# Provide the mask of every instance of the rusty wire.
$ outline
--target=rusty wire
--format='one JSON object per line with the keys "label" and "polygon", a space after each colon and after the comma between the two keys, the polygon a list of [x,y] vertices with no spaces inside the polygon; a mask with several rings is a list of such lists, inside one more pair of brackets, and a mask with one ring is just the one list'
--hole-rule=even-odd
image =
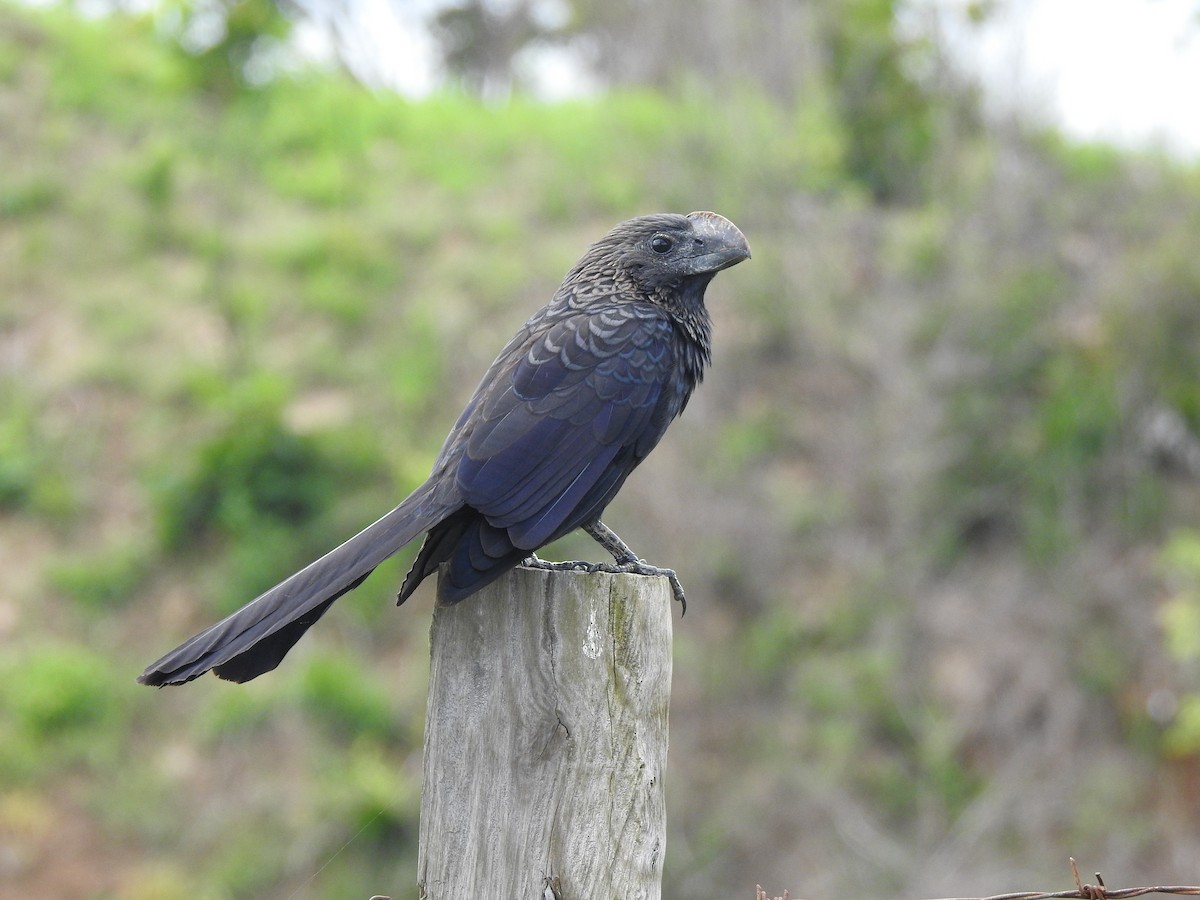
{"label": "rusty wire", "polygon": [[1081,900],[1116,900],[1153,894],[1200,896],[1200,886],[1158,886],[1115,889],[1086,884],[1079,889],[1050,892],[1020,892],[995,895],[979,898],[940,898],[940,900],[1052,900],[1052,898],[1081,898]]}
{"label": "rusty wire", "polygon": [[[1076,862],[1072,857],[1070,865],[1075,885],[1074,889],[1047,892],[1033,891],[1014,892],[983,897],[971,897],[939,898],[939,900],[1057,900],[1061,898],[1075,898],[1079,900],[1117,900],[1154,894],[1192,896],[1200,896],[1200,886],[1164,885],[1150,887],[1110,888],[1105,885],[1100,873],[1095,874],[1095,884],[1081,882]],[[755,900],[790,900],[789,892],[785,890],[782,897],[772,897],[760,886],[756,886]]]}

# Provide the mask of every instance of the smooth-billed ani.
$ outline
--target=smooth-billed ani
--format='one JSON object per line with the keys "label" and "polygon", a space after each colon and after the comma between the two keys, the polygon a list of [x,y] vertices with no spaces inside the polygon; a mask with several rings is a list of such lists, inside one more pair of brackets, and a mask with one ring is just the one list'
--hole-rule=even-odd
{"label": "smooth-billed ani", "polygon": [[[428,480],[395,508],[354,537],[150,665],[137,680],[148,685],[184,684],[211,669],[222,678],[242,683],[275,668],[298,639],[343,594],[360,584],[381,562],[423,533],[426,539],[399,592],[399,603],[408,598],[424,578],[446,564],[437,595],[441,603],[454,604],[520,564],[597,568],[669,576],[678,600],[684,597],[675,572],[644,564],[599,518],[631,472],[657,444],[671,421],[682,411],[710,360],[710,320],[704,304],[705,289],[717,272],[751,257],[746,238],[730,221],[712,212],[647,215],[622,223],[590,248],[568,274],[550,302],[527,321],[493,363],[444,443]],[[544,563],[533,555],[537,549],[581,526],[614,557],[615,566]]]}

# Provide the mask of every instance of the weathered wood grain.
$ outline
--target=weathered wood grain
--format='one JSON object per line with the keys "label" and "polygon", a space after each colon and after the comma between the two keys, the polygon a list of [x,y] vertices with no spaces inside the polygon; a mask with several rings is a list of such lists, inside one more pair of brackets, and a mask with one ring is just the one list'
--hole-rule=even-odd
{"label": "weathered wood grain", "polygon": [[427,708],[418,876],[423,897],[433,900],[544,900],[557,895],[566,900],[639,900],[660,897],[665,841],[664,778],[671,669],[672,601],[666,578],[520,569],[456,606],[436,609],[431,634],[431,678]]}

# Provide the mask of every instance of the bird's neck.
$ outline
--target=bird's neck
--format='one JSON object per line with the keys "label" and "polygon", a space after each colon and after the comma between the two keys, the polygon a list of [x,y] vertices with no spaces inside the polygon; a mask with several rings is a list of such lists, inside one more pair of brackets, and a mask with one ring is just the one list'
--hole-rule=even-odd
{"label": "bird's neck", "polygon": [[668,310],[682,340],[680,363],[693,387],[702,380],[705,368],[711,363],[711,320],[704,301],[705,288],[712,279],[712,274],[686,279],[682,286],[676,286],[656,298],[657,303]]}

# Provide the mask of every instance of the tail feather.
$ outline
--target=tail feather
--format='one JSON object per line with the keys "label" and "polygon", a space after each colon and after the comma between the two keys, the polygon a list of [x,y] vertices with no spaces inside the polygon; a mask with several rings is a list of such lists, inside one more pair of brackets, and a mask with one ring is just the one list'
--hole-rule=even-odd
{"label": "tail feather", "polygon": [[186,683],[211,670],[226,680],[244,682],[275,668],[300,637],[343,594],[359,585],[379,564],[453,511],[453,506],[433,501],[431,486],[428,482],[393,510],[338,547],[280,583],[229,616],[196,635],[149,666],[137,680],[144,684],[155,686]]}

